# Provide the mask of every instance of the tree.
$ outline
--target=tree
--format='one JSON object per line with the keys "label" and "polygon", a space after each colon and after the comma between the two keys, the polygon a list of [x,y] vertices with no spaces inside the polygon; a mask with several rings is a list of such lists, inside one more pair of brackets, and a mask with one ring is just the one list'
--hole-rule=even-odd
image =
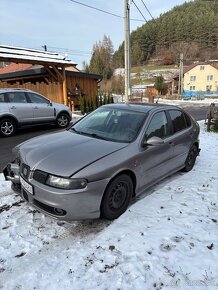
{"label": "tree", "polygon": [[104,35],[103,40],[103,41],[96,42],[94,46],[93,45],[93,50],[92,55],[89,66],[85,64],[84,63],[85,69],[85,70],[91,73],[94,73],[102,75],[104,80],[105,80],[109,79],[112,75],[113,71],[112,61],[113,57],[113,51],[114,53],[112,41],[109,36]]}
{"label": "tree", "polygon": [[[217,13],[218,9],[217,0],[195,0],[186,2],[180,6],[176,6],[171,10],[161,15],[157,19],[149,21],[148,22],[131,33],[131,53],[132,65],[144,65],[152,57],[158,59],[159,57],[164,58],[164,62],[168,64],[177,60],[180,53],[183,52],[184,56],[184,60],[190,62],[202,53],[207,51],[209,58],[216,59],[218,56],[218,39],[217,34],[218,20]],[[114,54],[114,67],[116,68],[124,66],[124,47],[123,43]],[[167,56],[160,53],[160,50],[167,52]]]}
{"label": "tree", "polygon": [[163,76],[157,76],[155,80],[155,82],[154,86],[157,90],[159,94],[163,91],[165,87],[164,80]]}

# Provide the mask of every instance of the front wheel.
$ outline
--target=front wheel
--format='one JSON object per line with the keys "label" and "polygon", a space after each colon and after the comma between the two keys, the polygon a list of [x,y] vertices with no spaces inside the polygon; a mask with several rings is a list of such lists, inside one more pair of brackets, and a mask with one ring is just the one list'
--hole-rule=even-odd
{"label": "front wheel", "polygon": [[9,137],[13,135],[16,131],[16,124],[13,120],[9,119],[4,119],[0,121],[0,135],[1,135],[5,137]]}
{"label": "front wheel", "polygon": [[64,113],[63,113],[59,114],[59,115],[56,122],[58,127],[61,128],[65,128],[69,125],[70,121],[70,119],[68,115]]}
{"label": "front wheel", "polygon": [[103,197],[101,205],[101,214],[103,218],[110,220],[116,219],[117,218],[125,212],[130,202],[133,192],[133,184],[131,178],[127,175],[119,175],[113,180],[111,182],[106,189],[106,190]]}
{"label": "front wheel", "polygon": [[182,170],[182,171],[187,172],[191,171],[194,166],[196,159],[198,155],[198,149],[196,145],[193,145],[190,150],[187,157],[185,162],[185,166]]}

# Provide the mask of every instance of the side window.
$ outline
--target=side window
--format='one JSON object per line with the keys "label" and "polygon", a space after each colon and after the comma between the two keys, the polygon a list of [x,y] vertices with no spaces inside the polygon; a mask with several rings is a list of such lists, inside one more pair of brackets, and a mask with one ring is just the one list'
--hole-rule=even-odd
{"label": "side window", "polygon": [[164,138],[169,135],[169,129],[167,119],[165,112],[159,112],[154,115],[146,131],[146,138],[147,140],[152,137],[154,136],[162,138]]}
{"label": "side window", "polygon": [[0,94],[0,103],[2,103],[6,102],[6,98],[5,94]]}
{"label": "side window", "polygon": [[179,132],[180,131],[186,128],[187,127],[186,124],[185,116],[184,116],[183,112],[182,112],[178,110],[170,110],[169,112],[172,122],[173,129],[173,133]]}
{"label": "side window", "polygon": [[25,93],[21,92],[9,92],[11,93],[7,93],[9,100],[10,103],[27,103],[27,99],[26,98]]}
{"label": "side window", "polygon": [[32,93],[28,93],[28,95],[30,99],[31,103],[44,104],[49,104],[49,101],[41,96],[37,94]]}
{"label": "side window", "polygon": [[190,118],[185,112],[184,115],[186,122],[187,127],[190,127],[192,123]]}

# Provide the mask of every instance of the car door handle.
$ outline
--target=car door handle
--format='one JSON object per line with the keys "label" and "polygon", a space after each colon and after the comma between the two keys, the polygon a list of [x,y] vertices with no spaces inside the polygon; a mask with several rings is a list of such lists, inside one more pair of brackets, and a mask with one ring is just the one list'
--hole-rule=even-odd
{"label": "car door handle", "polygon": [[37,105],[36,107],[35,105],[34,109],[38,109]]}
{"label": "car door handle", "polygon": [[12,106],[11,109],[16,109],[16,107],[14,106]]}

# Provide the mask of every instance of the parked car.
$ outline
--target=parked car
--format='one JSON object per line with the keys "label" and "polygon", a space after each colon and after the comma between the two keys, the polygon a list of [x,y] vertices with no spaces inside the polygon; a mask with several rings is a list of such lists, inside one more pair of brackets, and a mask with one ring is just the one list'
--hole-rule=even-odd
{"label": "parked car", "polygon": [[0,89],[0,135],[7,137],[11,136],[15,133],[18,128],[29,125],[35,125],[42,124],[55,123],[58,127],[62,128],[66,128],[69,124],[72,118],[72,114],[70,110],[67,106],[53,102],[52,102],[43,96],[35,92],[30,90],[20,89]]}
{"label": "parked car", "polygon": [[190,171],[194,166],[196,158],[199,153],[199,125],[186,113],[182,109],[172,106],[159,105],[155,104],[150,105],[128,104],[113,104],[100,107],[79,121],[67,130],[37,137],[18,145],[14,150],[16,157],[15,161],[9,164],[4,170],[5,179],[12,181],[14,189],[19,191],[24,199],[39,210],[55,218],[67,221],[102,217],[108,219],[115,219],[124,213],[133,197],[142,193],[145,189],[178,170]]}

